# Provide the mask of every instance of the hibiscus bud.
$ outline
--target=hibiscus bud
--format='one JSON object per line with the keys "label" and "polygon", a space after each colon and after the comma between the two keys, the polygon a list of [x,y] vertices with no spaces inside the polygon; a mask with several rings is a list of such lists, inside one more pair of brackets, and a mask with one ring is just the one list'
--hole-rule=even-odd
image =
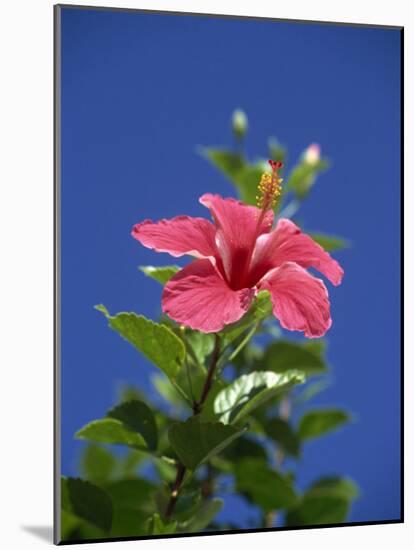
{"label": "hibiscus bud", "polygon": [[233,112],[232,118],[232,126],[233,132],[235,136],[238,140],[242,140],[245,136],[247,132],[248,126],[248,120],[246,115],[243,110],[238,109]]}
{"label": "hibiscus bud", "polygon": [[315,165],[319,162],[320,158],[320,151],[321,149],[319,144],[315,143],[309,145],[305,151],[303,155],[303,159],[306,163],[311,165]]}

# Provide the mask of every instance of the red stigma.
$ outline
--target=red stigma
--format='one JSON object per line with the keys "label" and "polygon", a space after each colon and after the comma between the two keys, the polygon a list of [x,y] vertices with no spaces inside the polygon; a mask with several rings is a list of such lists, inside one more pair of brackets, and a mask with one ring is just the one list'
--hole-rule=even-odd
{"label": "red stigma", "polygon": [[269,160],[268,162],[272,169],[272,171],[275,171],[283,167],[283,163],[280,161]]}

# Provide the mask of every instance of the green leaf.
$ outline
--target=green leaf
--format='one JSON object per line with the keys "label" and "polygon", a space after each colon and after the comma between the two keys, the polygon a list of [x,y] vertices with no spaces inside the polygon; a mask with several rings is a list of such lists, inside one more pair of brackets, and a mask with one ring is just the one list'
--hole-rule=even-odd
{"label": "green leaf", "polygon": [[248,437],[244,436],[239,438],[230,446],[223,452],[223,458],[230,461],[230,462],[234,462],[246,458],[259,458],[265,460],[267,456],[263,445],[258,443],[254,440]]}
{"label": "green leaf", "polygon": [[265,162],[260,160],[254,163],[250,163],[245,160],[242,155],[224,149],[210,148],[201,148],[201,154],[207,159],[227,177],[236,187],[239,192],[240,197],[242,201],[248,204],[256,204],[257,189],[262,175],[264,171],[269,169]]}
{"label": "green leaf", "polygon": [[235,473],[237,490],[248,497],[251,501],[261,507],[266,513],[274,510],[290,508],[297,503],[297,497],[290,480],[279,473],[269,468],[265,461],[258,459],[245,459],[235,464]]}
{"label": "green leaf", "polygon": [[76,438],[88,440],[102,443],[126,445],[133,448],[143,450],[147,449],[147,444],[142,436],[131,429],[120,421],[112,418],[104,418],[90,422],[78,431],[75,435]]}
{"label": "green leaf", "polygon": [[312,484],[303,496],[298,506],[289,512],[287,516],[287,525],[291,526],[296,525],[314,525],[321,524],[342,523],[346,520],[352,500],[358,497],[359,491],[357,486],[351,479],[334,476],[321,479]]}
{"label": "green leaf", "polygon": [[134,537],[143,536],[148,534],[147,528],[148,514],[139,510],[138,511],[132,508],[114,506],[114,511],[113,522],[111,530],[111,537]]}
{"label": "green leaf", "polygon": [[74,515],[67,511],[62,508],[60,515],[61,531],[60,535],[62,540],[70,540],[73,536],[73,532],[77,530],[81,524],[81,520]]}
{"label": "green leaf", "polygon": [[80,470],[83,477],[90,481],[99,485],[101,483],[109,480],[113,474],[115,470],[117,462],[113,454],[107,449],[101,446],[93,444],[89,444],[85,448],[81,457]]}
{"label": "green leaf", "polygon": [[105,307],[101,305],[95,308],[104,313],[109,322],[109,326],[141,352],[160,369],[173,381],[174,381],[183,366],[185,357],[185,347],[181,339],[172,332],[167,326],[153,322],[143,316],[132,313],[120,313],[111,317]]}
{"label": "green leaf", "polygon": [[200,532],[206,528],[220,511],[223,507],[224,501],[219,498],[212,498],[201,503],[193,517],[181,525],[180,524],[179,532]]}
{"label": "green leaf", "polygon": [[182,463],[190,470],[194,470],[202,463],[209,460],[213,456],[217,454],[245,432],[245,429],[240,429],[217,422],[201,422],[198,416],[194,416],[184,422],[176,422],[170,427],[168,435],[170,443]]}
{"label": "green leaf", "polygon": [[276,442],[283,452],[298,459],[300,453],[300,440],[295,432],[288,422],[280,418],[272,418],[266,423],[265,428],[266,434]]}
{"label": "green leaf", "polygon": [[307,413],[301,419],[298,432],[301,439],[310,439],[318,437],[335,430],[350,420],[350,416],[344,411],[337,409],[322,409],[320,410],[314,410]]}
{"label": "green leaf", "polygon": [[176,265],[172,265],[168,266],[157,267],[153,266],[139,266],[139,270],[143,272],[144,274],[160,283],[160,284],[165,285],[181,268]]}
{"label": "green leaf", "polygon": [[343,238],[324,234],[320,233],[308,233],[311,238],[316,241],[319,245],[323,247],[325,251],[330,252],[336,251],[341,249],[350,247],[350,242]]}
{"label": "green leaf", "polygon": [[[233,474],[235,465],[236,462],[250,458],[260,459],[266,462],[267,458],[267,453],[262,441],[261,443],[257,442],[253,439],[249,437],[244,436],[237,439],[233,444],[228,447],[218,456],[211,458],[211,465],[221,472]],[[251,424],[248,429],[251,430]]]}
{"label": "green leaf", "polygon": [[130,401],[135,400],[141,401],[145,401],[145,395],[143,391],[132,385],[121,383],[117,389],[117,400],[121,403]]}
{"label": "green leaf", "polygon": [[107,413],[107,417],[116,419],[123,423],[125,426],[138,433],[143,437],[149,449],[154,450],[157,448],[158,438],[157,428],[154,416],[150,408],[143,402],[136,400],[132,400],[116,406]]}
{"label": "green leaf", "polygon": [[[202,504],[201,499],[202,498],[200,489],[192,487],[185,487],[181,489],[179,497],[174,509],[174,518],[179,522],[187,521],[195,514]],[[164,511],[166,510],[170,496],[170,491],[168,494],[168,500],[165,504]]]}
{"label": "green leaf", "polygon": [[140,478],[133,478],[129,479],[118,480],[106,485],[105,489],[111,498],[115,506],[144,511],[150,511],[153,507],[152,499],[155,491],[156,491],[156,486],[148,480]]}
{"label": "green leaf", "polygon": [[203,157],[207,159],[226,176],[233,182],[238,175],[245,166],[245,162],[240,154],[221,149],[203,147],[199,149]]}
{"label": "green leaf", "polygon": [[124,479],[111,483],[105,487],[113,502],[113,519],[111,531],[111,536],[115,537],[138,536],[147,535],[147,520],[149,515],[155,512],[154,499],[154,495],[156,488],[153,484],[146,480],[138,478]]}
{"label": "green leaf", "polygon": [[358,487],[352,479],[344,477],[334,476],[323,478],[312,484],[306,493],[306,498],[327,497],[336,497],[346,499],[350,501],[356,499],[359,495],[359,491]]}
{"label": "green leaf", "polygon": [[296,385],[304,382],[305,378],[303,373],[293,369],[282,374],[278,374],[271,372],[261,371],[243,375],[238,378],[218,394],[214,403],[214,407],[215,413],[221,415],[220,419],[224,424],[232,423],[236,423],[246,416],[250,414],[253,410],[278,394],[287,390]]}
{"label": "green leaf", "polygon": [[272,371],[278,373],[282,373],[294,369],[296,369],[304,372],[306,376],[318,375],[324,373],[327,369],[326,365],[320,355],[302,344],[282,340],[273,343],[267,347],[263,357],[260,361],[261,370]]}
{"label": "green leaf", "polygon": [[286,526],[321,525],[345,522],[349,511],[349,501],[342,498],[328,496],[326,497],[313,497],[305,498],[299,507],[289,512],[286,517]]}
{"label": "green leaf", "polygon": [[62,506],[65,511],[71,513],[76,516],[107,532],[111,529],[113,511],[111,500],[109,496],[104,490],[89,482],[76,478],[62,478],[62,491],[65,495],[62,501]]}
{"label": "green leaf", "polygon": [[190,346],[199,364],[204,365],[206,359],[212,352],[214,348],[214,334],[207,334],[196,331],[192,331],[186,330],[185,334],[185,338]]}
{"label": "green leaf", "polygon": [[321,338],[317,339],[308,340],[302,343],[303,347],[308,350],[310,351],[322,359],[324,359],[326,352],[327,347],[327,343],[325,339]]}
{"label": "green leaf", "polygon": [[267,166],[261,162],[257,162],[259,163],[247,165],[247,163],[234,180],[234,182],[239,192],[241,200],[246,204],[255,205],[257,204],[257,198],[258,188],[263,172],[268,171],[268,166]]}
{"label": "green leaf", "polygon": [[69,491],[68,486],[68,478],[62,476],[61,479],[61,509],[66,510],[64,511],[70,512],[72,511],[72,507],[70,499]]}
{"label": "green leaf", "polygon": [[176,532],[177,522],[173,521],[173,522],[164,523],[164,521],[160,518],[159,514],[155,514],[147,521],[147,530],[148,534],[152,535],[167,534],[172,534]]}

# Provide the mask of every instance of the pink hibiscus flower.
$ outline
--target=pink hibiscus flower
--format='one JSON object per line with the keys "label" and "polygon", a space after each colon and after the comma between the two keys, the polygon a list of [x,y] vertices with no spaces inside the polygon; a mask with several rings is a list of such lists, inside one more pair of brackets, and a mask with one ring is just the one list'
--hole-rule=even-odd
{"label": "pink hibiscus flower", "polygon": [[225,199],[218,195],[205,194],[198,200],[210,210],[214,223],[204,218],[181,216],[157,222],[147,220],[132,227],[132,236],[146,247],[175,256],[189,255],[197,258],[173,276],[164,287],[162,298],[162,310],[177,322],[193,329],[207,333],[220,331],[226,325],[238,321],[248,310],[256,294],[261,290],[269,290],[274,314],[284,329],[303,331],[308,338],[322,337],[331,326],[330,306],[327,289],[322,280],[311,275],[306,269],[313,266],[335,285],[341,284],[343,269],[323,248],[288,219],[280,219],[272,230],[274,218],[273,208],[280,193],[281,180],[277,174],[281,164],[269,160],[273,174],[263,174],[259,187],[258,207],[246,205],[232,198]]}

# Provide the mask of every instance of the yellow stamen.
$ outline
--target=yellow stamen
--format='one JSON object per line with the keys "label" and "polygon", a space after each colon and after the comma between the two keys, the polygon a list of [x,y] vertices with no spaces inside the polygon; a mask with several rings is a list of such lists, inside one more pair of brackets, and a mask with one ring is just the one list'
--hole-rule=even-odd
{"label": "yellow stamen", "polygon": [[273,168],[272,174],[266,172],[262,174],[260,182],[258,186],[258,191],[261,193],[256,197],[257,201],[258,207],[265,211],[272,209],[276,206],[278,200],[281,194],[281,186],[283,179],[278,177],[277,168]]}

